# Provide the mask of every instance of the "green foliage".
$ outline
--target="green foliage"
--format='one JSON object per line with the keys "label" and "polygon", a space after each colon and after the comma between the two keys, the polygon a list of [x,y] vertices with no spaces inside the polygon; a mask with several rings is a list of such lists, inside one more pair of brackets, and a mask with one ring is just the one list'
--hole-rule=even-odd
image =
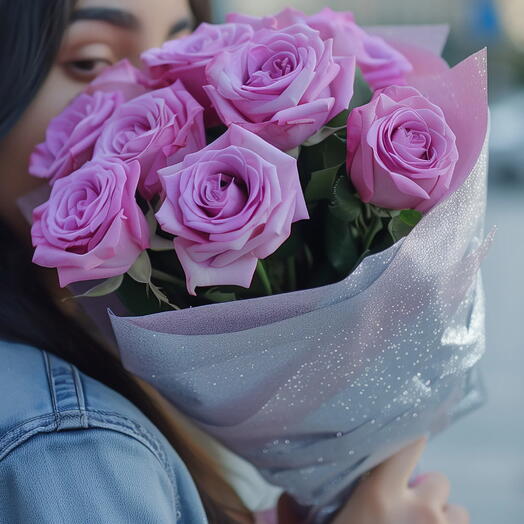
{"label": "green foliage", "polygon": [[174,309],[164,302],[160,302],[154,295],[149,292],[147,285],[138,282],[126,274],[122,284],[116,293],[125,307],[133,314],[138,316],[152,314],[164,311],[170,311]]}
{"label": "green foliage", "polygon": [[348,178],[345,174],[339,177],[332,188],[331,195],[332,199],[329,208],[330,213],[339,220],[346,223],[349,222],[353,222],[359,217],[362,212],[362,202],[354,192],[350,186]]}
{"label": "green foliage", "polygon": [[273,291],[271,281],[267,272],[265,266],[264,262],[262,260],[258,260],[256,269],[256,273],[264,289],[264,293],[267,295],[272,295]]}
{"label": "green foliage", "polygon": [[206,129],[206,140],[207,144],[210,144],[216,140],[227,131],[227,126],[225,126],[221,124],[215,127]]}
{"label": "green foliage", "polygon": [[420,212],[413,210],[403,210],[389,222],[388,229],[394,242],[395,242],[408,235],[411,231],[418,223],[423,216]]}
{"label": "green foliage", "polygon": [[302,250],[304,241],[302,231],[302,223],[294,223],[291,229],[291,233],[287,240],[270,256],[267,260],[277,259],[284,260],[290,257],[294,257]]}
{"label": "green foliage", "polygon": [[323,163],[326,168],[341,165],[346,161],[346,141],[334,135],[331,135],[322,143],[323,149],[322,153]]}
{"label": "green foliage", "polygon": [[400,211],[398,216],[403,222],[409,226],[414,227],[419,223],[422,218],[422,213],[415,210],[407,209]]}
{"label": "green foliage", "polygon": [[340,169],[341,165],[335,165],[335,166],[322,170],[313,172],[305,191],[305,198],[307,202],[310,202],[318,200],[328,200],[332,198],[333,194],[333,190],[338,173]]}
{"label": "green foliage", "polygon": [[367,229],[363,237],[363,247],[364,251],[369,251],[373,245],[374,241],[378,234],[383,228],[383,221],[378,215],[374,215],[368,225]]}
{"label": "green foliage", "polygon": [[207,290],[203,293],[203,297],[211,302],[216,303],[220,303],[233,301],[237,299],[236,294],[233,292],[224,291],[217,287],[212,287]]}
{"label": "green foliage", "polygon": [[355,77],[354,89],[354,93],[350,105],[350,110],[354,108],[362,106],[368,103],[371,99],[373,94],[369,86],[363,77],[361,71],[357,69]]}
{"label": "green foliage", "polygon": [[326,124],[326,127],[331,128],[339,129],[345,127],[347,124],[347,122],[349,114],[349,110],[344,110],[336,116]]}
{"label": "green foliage", "polygon": [[327,213],[325,225],[325,249],[328,260],[341,276],[346,276],[354,266],[359,257],[359,250],[357,241],[353,236],[347,223],[340,220],[331,213]]}
{"label": "green foliage", "polygon": [[159,303],[159,305],[165,304],[173,309],[179,309],[178,305],[172,304],[166,294],[162,292],[161,288],[152,282],[152,265],[147,251],[143,251],[132,266],[127,273],[132,279],[138,283],[147,285],[146,290],[147,294],[152,293]]}
{"label": "green foliage", "polygon": [[108,295],[118,290],[123,282],[124,277],[123,275],[119,275],[107,279],[90,289],[86,292],[80,295],[75,296],[74,298],[100,297]]}
{"label": "green foliage", "polygon": [[148,284],[151,280],[152,272],[152,268],[150,260],[147,251],[143,251],[137,259],[133,265],[128,271],[128,274],[136,281],[140,283]]}
{"label": "green foliage", "polygon": [[332,135],[337,134],[344,135],[346,129],[349,112],[348,110],[344,110],[336,116],[331,120],[316,133],[304,142],[303,146],[310,147],[318,144],[322,142]]}

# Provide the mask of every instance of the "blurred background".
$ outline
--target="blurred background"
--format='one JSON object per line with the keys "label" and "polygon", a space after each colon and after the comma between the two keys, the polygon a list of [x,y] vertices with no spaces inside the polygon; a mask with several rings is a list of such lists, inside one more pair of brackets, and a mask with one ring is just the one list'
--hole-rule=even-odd
{"label": "blurred background", "polygon": [[498,230],[494,244],[483,268],[487,300],[487,351],[483,364],[487,401],[484,406],[435,439],[430,445],[422,466],[424,470],[441,470],[449,476],[453,485],[453,499],[470,508],[472,524],[524,524],[524,194],[524,0],[331,0],[326,2],[308,0],[215,0],[214,13],[216,21],[223,21],[225,14],[232,11],[261,15],[271,14],[288,5],[312,13],[327,5],[338,10],[352,10],[361,25],[450,23],[451,29],[450,38],[444,56],[452,66],[480,48],[487,46],[489,55],[491,123],[491,148],[487,227],[497,226]]}

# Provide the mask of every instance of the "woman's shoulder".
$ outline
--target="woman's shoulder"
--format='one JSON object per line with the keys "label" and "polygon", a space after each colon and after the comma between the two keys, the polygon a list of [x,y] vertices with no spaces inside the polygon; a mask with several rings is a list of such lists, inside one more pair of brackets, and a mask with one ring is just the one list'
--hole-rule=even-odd
{"label": "woman's shoulder", "polygon": [[29,346],[0,340],[0,423],[0,459],[18,442],[35,433],[87,428],[112,429],[125,432],[146,442],[153,442],[163,438],[151,423],[132,403],[110,388],[80,372],[75,366],[48,352]]}
{"label": "woman's shoulder", "polygon": [[[100,522],[205,522],[205,516],[195,487],[182,461],[158,430],[137,408],[118,393],[78,371],[73,365],[47,352],[29,346],[0,341],[0,477],[7,475],[11,492],[0,491],[0,513],[18,515],[23,508],[27,513],[25,522],[54,522],[54,510],[71,518],[70,522],[85,522],[81,519],[90,512],[100,511]],[[56,498],[53,508],[46,503],[50,496]],[[180,514],[185,518],[177,519]]]}

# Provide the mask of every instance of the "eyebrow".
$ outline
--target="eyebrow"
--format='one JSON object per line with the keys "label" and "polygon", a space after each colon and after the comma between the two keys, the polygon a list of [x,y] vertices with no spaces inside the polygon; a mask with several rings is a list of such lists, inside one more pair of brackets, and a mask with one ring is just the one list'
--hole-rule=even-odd
{"label": "eyebrow", "polygon": [[117,27],[132,30],[137,30],[140,26],[139,20],[132,13],[118,9],[110,8],[84,8],[73,11],[70,21],[72,23],[78,21],[90,20],[106,22]]}
{"label": "eyebrow", "polygon": [[[110,8],[101,8],[86,8],[75,10],[72,14],[71,19],[71,23],[78,21],[84,21],[88,20],[105,22],[117,27],[129,30],[138,30],[141,24],[138,18],[132,13],[120,9]],[[170,27],[167,37],[175,35],[184,30],[193,28],[194,22],[189,18],[185,18],[178,21]]]}

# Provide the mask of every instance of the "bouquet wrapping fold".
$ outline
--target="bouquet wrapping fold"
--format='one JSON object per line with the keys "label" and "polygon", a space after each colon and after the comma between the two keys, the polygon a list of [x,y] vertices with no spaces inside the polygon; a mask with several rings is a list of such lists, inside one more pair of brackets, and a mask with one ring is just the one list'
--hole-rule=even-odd
{"label": "bouquet wrapping fold", "polygon": [[[196,424],[257,467],[268,482],[280,486],[309,510],[310,521],[322,522],[342,504],[358,477],[418,436],[437,432],[480,402],[483,395],[476,366],[484,350],[484,305],[479,267],[492,238],[483,236],[487,167],[486,55],[483,51],[438,77],[437,90],[430,75],[410,81],[422,92],[440,93],[442,106],[448,108],[446,116],[457,131],[457,142],[462,152],[460,169],[468,169],[469,177],[452,195],[427,213],[409,235],[385,251],[365,258],[354,272],[340,283],[286,294],[206,306],[139,317],[110,316],[125,367],[156,387]],[[453,100],[446,99],[450,83],[455,86]],[[460,107],[461,121],[453,117],[453,106]]]}

